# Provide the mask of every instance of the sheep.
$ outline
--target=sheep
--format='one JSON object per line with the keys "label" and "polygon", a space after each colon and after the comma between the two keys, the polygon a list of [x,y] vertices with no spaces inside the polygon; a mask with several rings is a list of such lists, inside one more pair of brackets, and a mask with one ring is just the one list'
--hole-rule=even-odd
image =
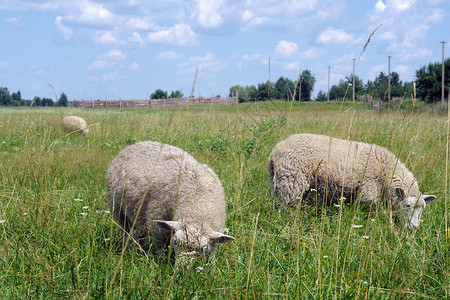
{"label": "sheep", "polygon": [[162,254],[170,243],[175,255],[175,262],[190,260],[182,257],[193,258],[203,253],[208,261],[213,258],[218,244],[235,240],[231,236],[224,234],[226,213],[226,204],[224,190],[218,177],[208,166],[199,162],[192,156],[186,152],[174,146],[153,141],[143,141],[124,148],[112,161],[107,172],[107,187],[109,204],[113,217],[121,227],[123,237],[131,235],[141,247],[149,236],[157,253]]}
{"label": "sheep", "polygon": [[267,164],[267,171],[273,195],[279,198],[282,204],[286,206],[294,206],[297,200],[302,201],[310,190],[327,191],[346,195],[356,193],[359,200],[363,202],[376,204],[386,195],[391,210],[403,212],[407,219],[406,226],[411,229],[420,225],[420,217],[427,203],[436,199],[435,195],[423,195],[419,190],[417,181],[412,173],[388,150],[378,145],[339,139],[328,136],[312,134],[294,134],[276,145],[270,154]]}
{"label": "sheep", "polygon": [[83,134],[87,135],[89,131],[89,129],[85,120],[80,117],[76,116],[67,116],[63,118],[62,123],[62,127],[66,130],[73,132],[74,131],[78,131]]}

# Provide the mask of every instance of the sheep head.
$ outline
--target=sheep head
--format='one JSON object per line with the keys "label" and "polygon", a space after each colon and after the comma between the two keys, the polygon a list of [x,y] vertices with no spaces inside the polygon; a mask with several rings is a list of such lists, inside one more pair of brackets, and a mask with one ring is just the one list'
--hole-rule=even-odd
{"label": "sheep head", "polygon": [[397,197],[400,201],[401,206],[403,210],[407,217],[407,221],[406,225],[408,229],[411,229],[419,227],[422,220],[420,218],[426,206],[426,203],[436,200],[436,196],[432,195],[423,195],[419,193],[419,196],[416,197],[412,196],[407,196],[402,188],[395,188],[395,192]]}
{"label": "sheep head", "polygon": [[217,244],[224,243],[234,240],[234,238],[228,235],[219,232],[196,227],[197,226],[182,224],[177,221],[173,221],[155,220],[158,226],[164,230],[173,232],[172,233],[171,245],[174,250],[177,265],[181,261],[187,261],[191,260],[196,256],[204,255],[207,260],[211,259],[213,257],[216,250]]}

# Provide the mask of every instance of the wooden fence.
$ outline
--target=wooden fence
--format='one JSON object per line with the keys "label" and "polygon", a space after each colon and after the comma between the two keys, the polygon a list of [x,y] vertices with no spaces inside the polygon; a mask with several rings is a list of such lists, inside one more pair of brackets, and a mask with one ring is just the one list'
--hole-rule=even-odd
{"label": "wooden fence", "polygon": [[236,95],[235,97],[225,98],[219,97],[203,98],[178,98],[160,99],[138,100],[104,100],[106,101],[98,100],[94,101],[78,100],[73,101],[73,107],[88,108],[132,108],[145,107],[149,108],[156,107],[177,106],[196,105],[221,105],[238,103],[238,98]]}

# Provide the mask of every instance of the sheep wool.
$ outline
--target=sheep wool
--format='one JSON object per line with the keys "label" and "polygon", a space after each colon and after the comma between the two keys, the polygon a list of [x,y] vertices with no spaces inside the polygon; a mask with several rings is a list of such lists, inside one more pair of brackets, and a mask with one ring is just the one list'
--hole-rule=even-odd
{"label": "sheep wool", "polygon": [[378,203],[385,195],[390,203],[389,207],[394,210],[402,209],[407,219],[406,225],[410,228],[420,226],[420,217],[425,207],[427,202],[435,200],[437,196],[429,195],[423,195],[419,190],[417,181],[412,173],[388,150],[378,145],[339,139],[328,136],[313,134],[295,134],[280,142],[274,147],[268,159],[267,170],[269,179],[274,196],[279,198],[284,206],[293,206],[312,190],[321,191],[327,190],[330,194],[346,195],[355,193],[360,201]]}
{"label": "sheep wool", "polygon": [[76,116],[65,116],[62,121],[62,125],[65,130],[72,131],[78,131],[83,134],[87,135],[89,131],[89,129],[86,122],[83,118]]}
{"label": "sheep wool", "polygon": [[213,171],[206,165],[199,162],[192,156],[186,152],[174,146],[152,141],[143,141],[127,147],[116,156],[111,163],[107,175],[107,185],[109,204],[113,216],[125,231],[124,236],[131,233],[135,240],[142,245],[147,237],[151,238],[152,246],[159,252],[170,244],[174,250],[176,259],[191,254],[205,254],[208,259],[214,256],[217,244],[227,242],[235,238],[224,234],[226,213],[226,202],[223,188],[219,179]]}

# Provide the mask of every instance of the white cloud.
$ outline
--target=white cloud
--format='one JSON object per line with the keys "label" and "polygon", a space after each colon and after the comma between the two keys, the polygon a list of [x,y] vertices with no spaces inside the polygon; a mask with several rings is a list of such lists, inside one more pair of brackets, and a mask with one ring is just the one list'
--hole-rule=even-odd
{"label": "white cloud", "polygon": [[130,70],[139,70],[140,68],[139,64],[137,62],[133,62],[129,67]]}
{"label": "white cloud", "polygon": [[142,46],[144,43],[144,41],[138,32],[133,32],[131,37],[127,39],[129,40],[129,41],[138,43],[138,44]]}
{"label": "white cloud", "polygon": [[258,60],[263,59],[264,55],[262,54],[255,54],[251,55],[245,54],[244,56],[243,54],[243,59],[249,61]]}
{"label": "white cloud", "polygon": [[284,69],[287,70],[294,70],[299,71],[301,68],[301,63],[297,61],[293,61],[295,62],[289,62],[284,65]]}
{"label": "white cloud", "polygon": [[180,58],[181,56],[174,51],[167,51],[165,52],[161,52],[157,57],[158,59],[165,60],[174,60]]}
{"label": "white cloud", "polygon": [[103,60],[121,60],[126,58],[126,55],[121,52],[121,51],[116,49],[112,49],[106,53],[102,54],[99,55],[99,58]]}
{"label": "white cloud", "polygon": [[391,8],[395,11],[403,11],[407,10],[413,6],[415,4],[416,0],[390,0],[387,2],[387,6]]}
{"label": "white cloud", "polygon": [[324,31],[317,37],[316,42],[323,44],[341,44],[352,43],[354,42],[354,38],[352,34],[347,33],[344,31],[340,29],[335,29],[331,27],[329,27]]}
{"label": "white cloud", "polygon": [[123,43],[121,42],[113,35],[111,31],[106,31],[100,30],[102,31],[96,31],[95,34],[95,39],[94,37],[95,42],[102,44],[119,44]]}
{"label": "white cloud", "polygon": [[175,24],[175,25],[167,29],[154,32],[148,34],[147,38],[150,42],[154,43],[163,44],[167,44],[181,46],[192,45],[196,43],[198,36],[191,28],[191,27],[185,24]]}
{"label": "white cloud", "polygon": [[275,49],[276,53],[282,57],[290,57],[295,54],[298,50],[298,46],[296,43],[287,41],[279,41]]}
{"label": "white cloud", "polygon": [[318,57],[322,51],[317,48],[314,47],[302,52],[300,52],[300,57],[307,59],[314,59]]}
{"label": "white cloud", "polygon": [[67,40],[72,37],[73,33],[73,31],[62,23],[62,19],[64,19],[60,16],[57,16],[54,22],[55,27],[57,32],[65,39]]}
{"label": "white cloud", "polygon": [[19,27],[24,27],[25,25],[25,23],[21,17],[11,17],[13,18],[9,18],[5,19],[5,23],[11,24],[16,26]]}
{"label": "white cloud", "polygon": [[228,63],[218,60],[216,60],[214,55],[208,52],[206,52],[205,56],[201,56],[193,57],[189,58],[187,62],[185,62],[178,64],[179,69],[180,69],[179,73],[193,73],[198,65],[200,71],[205,72],[209,71],[212,72],[218,72],[228,67]]}
{"label": "white cloud", "polygon": [[87,68],[87,69],[91,71],[104,70],[109,69],[115,65],[115,63],[110,62],[102,60],[95,60],[95,61],[88,65]]}
{"label": "white cloud", "polygon": [[102,4],[94,3],[87,1],[79,1],[75,2],[79,9],[81,14],[79,15],[73,15],[67,16],[68,20],[75,23],[79,23],[91,25],[115,25],[117,17],[110,11],[108,9],[104,8]]}
{"label": "white cloud", "polygon": [[396,34],[392,31],[386,31],[388,32],[383,32],[378,35],[378,38],[382,40],[396,40]]}
{"label": "white cloud", "polygon": [[444,20],[446,13],[444,10],[440,9],[435,9],[433,12],[433,14],[427,18],[427,21],[432,22],[442,22],[440,21]]}
{"label": "white cloud", "polygon": [[377,13],[381,13],[385,11],[386,7],[386,6],[382,0],[378,0],[378,1],[375,6],[375,12]]}
{"label": "white cloud", "polygon": [[387,69],[387,65],[383,64],[381,64],[379,65],[373,66],[371,69],[372,71],[380,73],[378,72],[385,72]]}
{"label": "white cloud", "polygon": [[403,65],[399,65],[395,67],[394,71],[395,71],[401,74],[407,74],[411,73],[411,68],[409,66]]}
{"label": "white cloud", "polygon": [[242,15],[241,18],[244,22],[248,22],[252,19],[254,18],[254,14],[248,10],[245,10]]}
{"label": "white cloud", "polygon": [[191,18],[196,20],[198,24],[205,28],[216,28],[223,24],[223,19],[219,12],[223,11],[223,7],[227,1],[225,0],[196,0],[196,9],[191,16]]}
{"label": "white cloud", "polygon": [[9,67],[9,66],[8,62],[4,61],[0,61],[0,69],[5,69]]}
{"label": "white cloud", "polygon": [[137,17],[133,18],[130,18],[126,23],[126,25],[130,28],[134,30],[152,30],[150,29],[156,30],[160,28],[154,23],[154,22],[149,19],[151,18],[146,17],[142,18]]}

